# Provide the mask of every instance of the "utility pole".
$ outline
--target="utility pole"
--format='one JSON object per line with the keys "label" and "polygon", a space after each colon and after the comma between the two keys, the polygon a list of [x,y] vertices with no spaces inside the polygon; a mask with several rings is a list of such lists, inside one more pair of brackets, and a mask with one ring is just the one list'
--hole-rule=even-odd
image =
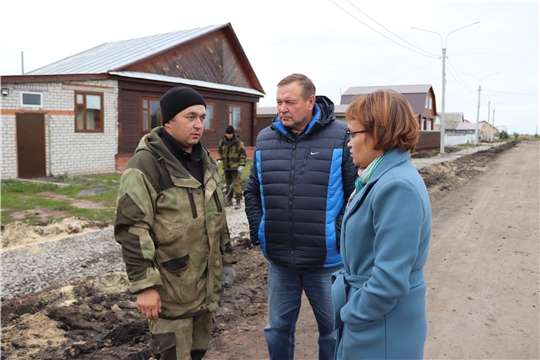
{"label": "utility pole", "polygon": [[442,89],[441,112],[441,120],[440,143],[440,154],[444,154],[445,150],[444,149],[445,143],[444,145],[445,135],[445,88],[446,84],[445,75],[445,67],[446,51],[446,47],[448,36],[452,33],[470,26],[471,26],[476,24],[480,22],[475,22],[452,31],[448,33],[444,41],[441,35],[437,32],[413,27],[411,28],[414,29],[434,33],[438,35],[441,39],[442,55]]}
{"label": "utility pole", "polygon": [[[490,101],[488,101],[488,113],[487,124],[490,125]],[[489,141],[492,142],[493,142],[493,127],[491,127],[490,130],[489,137]]]}
{"label": "utility pole", "polygon": [[478,133],[479,121],[480,103],[481,97],[480,99],[481,93],[481,86],[483,79],[489,76],[492,76],[500,73],[501,72],[497,72],[483,77],[480,79],[476,76],[464,73],[462,73],[462,74],[474,77],[479,80],[478,93],[478,102],[477,115],[477,119],[475,131],[475,139],[474,146],[478,145]]}
{"label": "utility pole", "polygon": [[475,130],[475,140],[474,144],[475,146],[478,145],[478,141],[479,123],[480,103],[481,97],[481,85],[479,85],[478,90],[478,99],[477,114],[477,118]]}
{"label": "utility pole", "polygon": [[[494,131],[494,127],[495,111],[495,107],[493,110],[492,124],[492,128],[493,130],[491,131]],[[500,140],[500,135],[499,137],[499,142]]]}
{"label": "utility pole", "polygon": [[445,150],[445,94],[445,89],[446,85],[445,74],[445,67],[446,49],[444,46],[442,49],[442,90],[441,115],[440,148],[440,154],[444,154]]}

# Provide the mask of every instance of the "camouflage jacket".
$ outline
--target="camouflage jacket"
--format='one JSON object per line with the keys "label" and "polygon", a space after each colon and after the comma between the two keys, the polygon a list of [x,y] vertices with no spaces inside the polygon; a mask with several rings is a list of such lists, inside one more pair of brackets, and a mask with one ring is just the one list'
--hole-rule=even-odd
{"label": "camouflage jacket", "polygon": [[163,308],[160,317],[172,319],[188,317],[216,309],[222,292],[222,265],[237,262],[231,246],[224,208],[224,199],[219,185],[220,181],[216,164],[203,147],[202,156],[204,176],[204,185],[192,177],[167,148],[159,136],[164,129],[159,127],[142,138],[133,157],[127,165],[121,178],[117,203],[117,215],[115,223],[115,238],[122,246],[123,257],[130,283],[129,290],[134,293],[153,287],[159,291]]}
{"label": "camouflage jacket", "polygon": [[230,141],[225,135],[222,139],[219,144],[217,159],[223,161],[223,169],[236,169],[240,166],[245,166],[246,162],[246,152],[244,144],[240,139],[240,137],[235,133],[234,136]]}

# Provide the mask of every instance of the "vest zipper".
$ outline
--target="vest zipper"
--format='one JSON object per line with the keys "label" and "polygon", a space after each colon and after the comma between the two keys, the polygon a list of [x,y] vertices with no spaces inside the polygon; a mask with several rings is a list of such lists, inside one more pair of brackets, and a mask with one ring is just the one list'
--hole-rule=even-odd
{"label": "vest zipper", "polygon": [[306,151],[302,166],[301,170],[300,175],[303,175],[305,168],[308,156],[309,156],[310,151],[310,147],[308,147]]}
{"label": "vest zipper", "polygon": [[296,154],[297,149],[296,145],[297,145],[295,140],[292,147],[292,163],[289,184],[289,202],[288,206],[289,220],[289,228],[290,250],[290,263],[294,265],[295,263],[294,258],[295,252],[294,235],[292,231],[293,225],[292,226],[293,218],[293,206],[292,201],[294,182],[294,173]]}

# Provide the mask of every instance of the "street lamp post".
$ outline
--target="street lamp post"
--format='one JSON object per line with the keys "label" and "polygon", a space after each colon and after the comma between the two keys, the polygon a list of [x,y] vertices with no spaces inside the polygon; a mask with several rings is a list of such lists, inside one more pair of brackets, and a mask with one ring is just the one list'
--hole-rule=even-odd
{"label": "street lamp post", "polygon": [[442,97],[441,106],[442,104],[441,113],[441,121],[440,144],[440,153],[444,155],[444,149],[445,143],[444,145],[445,129],[445,87],[446,83],[445,76],[445,70],[446,48],[447,40],[450,34],[457,31],[476,24],[480,22],[476,22],[454,30],[448,33],[444,41],[441,35],[437,32],[413,27],[411,28],[414,29],[434,33],[438,35],[441,39],[442,55]]}
{"label": "street lamp post", "polygon": [[478,145],[478,138],[479,118],[480,109],[481,91],[481,85],[484,78],[495,75],[500,73],[501,72],[497,72],[483,77],[480,79],[476,76],[464,73],[461,74],[465,75],[470,76],[477,78],[479,82],[478,91],[478,99],[477,114],[477,118],[475,130],[475,140],[474,145]]}

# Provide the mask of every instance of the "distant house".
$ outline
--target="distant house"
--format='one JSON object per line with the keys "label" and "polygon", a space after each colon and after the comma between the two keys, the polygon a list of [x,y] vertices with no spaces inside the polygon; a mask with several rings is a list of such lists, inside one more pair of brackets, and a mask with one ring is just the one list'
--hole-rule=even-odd
{"label": "distant house", "polygon": [[[445,146],[455,146],[461,144],[474,143],[475,125],[471,126],[470,122],[464,118],[464,113],[460,112],[447,112],[445,115]],[[441,114],[437,114],[434,126],[440,130]]]}
{"label": "distant house", "polygon": [[431,85],[425,84],[417,85],[394,85],[380,86],[352,87],[348,88],[341,96],[341,105],[345,104],[349,104],[357,98],[364,94],[370,93],[380,89],[390,89],[400,93],[406,98],[409,103],[418,122],[421,131],[420,138],[416,148],[418,150],[434,149],[440,146],[440,131],[435,131],[434,127],[436,113],[437,115],[435,94]]}
{"label": "distant house", "polygon": [[494,139],[498,139],[499,137],[499,130],[495,127],[494,127],[486,121],[484,120],[479,122],[479,132],[478,134],[481,141],[491,141]]}
{"label": "distant house", "polygon": [[53,175],[79,175],[114,172],[123,168],[132,155],[142,136],[161,123],[158,101],[166,91],[175,86],[187,86],[196,89],[207,101],[207,115],[204,135],[201,141],[207,148],[215,150],[228,124],[233,125],[247,146],[254,146],[256,106],[264,91],[230,23],[103,44],[22,75],[2,76],[2,178],[34,178]]}
{"label": "distant house", "polygon": [[[469,121],[464,119],[464,113],[460,112],[446,112],[445,115],[445,131],[450,131],[456,129],[457,126],[462,123],[469,122]],[[441,114],[437,114],[435,122],[435,127],[440,129]]]}
{"label": "distant house", "polygon": [[[445,145],[450,146],[454,146],[467,143],[471,144],[475,143],[476,123],[471,123],[467,120],[463,118],[463,113],[446,113],[445,119],[446,128],[445,133]],[[450,121],[446,121],[447,117]],[[456,114],[456,117],[451,115]],[[456,121],[459,119],[461,121]]]}

